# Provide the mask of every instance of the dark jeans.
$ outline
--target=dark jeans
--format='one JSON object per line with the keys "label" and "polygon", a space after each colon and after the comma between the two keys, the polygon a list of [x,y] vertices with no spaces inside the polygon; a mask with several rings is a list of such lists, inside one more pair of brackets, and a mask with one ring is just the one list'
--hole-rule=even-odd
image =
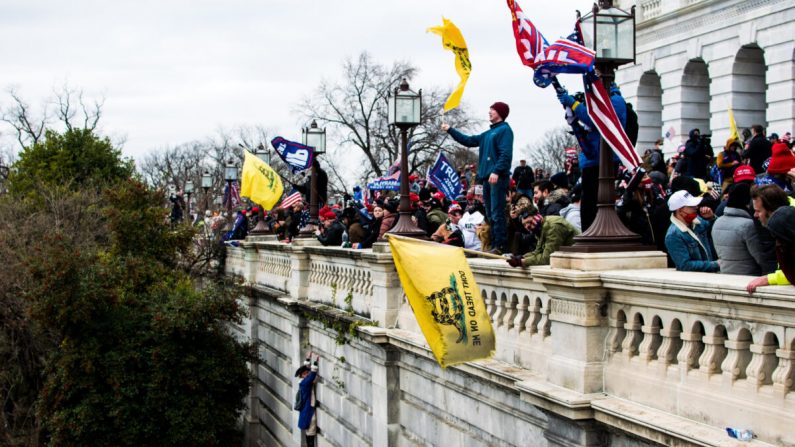
{"label": "dark jeans", "polygon": [[491,236],[492,248],[496,248],[507,253],[507,232],[506,209],[506,195],[510,179],[506,174],[505,176],[500,176],[496,184],[492,185],[486,180],[483,184],[483,192],[484,204],[487,216],[491,224]]}

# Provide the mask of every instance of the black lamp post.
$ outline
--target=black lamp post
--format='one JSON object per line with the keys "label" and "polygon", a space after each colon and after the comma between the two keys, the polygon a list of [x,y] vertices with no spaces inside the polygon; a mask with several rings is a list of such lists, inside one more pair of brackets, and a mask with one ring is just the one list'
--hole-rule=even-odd
{"label": "black lamp post", "polygon": [[[309,208],[310,218],[308,224],[301,230],[298,236],[300,238],[312,238],[316,226],[319,225],[318,215],[319,201],[319,195],[317,189],[317,172],[315,160],[313,159],[311,168],[310,189],[309,194],[310,210]],[[315,120],[313,120],[308,128],[302,128],[302,142],[303,144],[314,148],[314,157],[324,154],[326,149],[326,132],[325,128],[319,128]]]}
{"label": "black lamp post", "polygon": [[[265,212],[261,204],[258,204],[258,217],[256,226],[252,229],[251,234],[254,235],[261,235],[271,233],[265,223]],[[269,165],[271,161],[270,153],[269,149],[260,143],[253,151],[254,155],[258,157],[260,160]]]}
{"label": "black lamp post", "polygon": [[420,124],[422,104],[421,97],[421,89],[418,93],[411,90],[407,81],[404,77],[399,86],[388,97],[388,123],[401,129],[400,202],[398,222],[388,233],[403,236],[418,238],[427,238],[427,234],[415,224],[411,217],[411,213],[409,193],[408,150],[408,130]]}
{"label": "black lamp post", "polygon": [[208,169],[204,169],[202,176],[201,183],[204,193],[204,200],[205,210],[209,208],[209,201],[208,192],[212,185],[212,175]]}
{"label": "black lamp post", "polygon": [[[635,62],[635,23],[634,6],[629,13],[613,6],[612,0],[600,0],[586,16],[579,18],[585,46],[595,51],[596,57],[595,64],[604,86],[609,90],[609,86],[613,83],[615,70],[619,65]],[[564,247],[563,251],[576,252],[607,252],[648,250],[648,247],[641,245],[641,237],[627,229],[621,221],[615,210],[615,168],[612,149],[602,137],[600,147],[597,214],[593,222],[585,232],[575,238],[575,244],[571,247]]]}
{"label": "black lamp post", "polygon": [[184,192],[187,196],[186,208],[188,219],[191,215],[191,196],[194,190],[194,185],[192,180],[186,180],[184,187]]}
{"label": "black lamp post", "polygon": [[233,228],[232,215],[232,183],[238,179],[238,170],[233,159],[230,158],[227,163],[224,171],[227,184],[226,204],[227,210],[227,232]]}

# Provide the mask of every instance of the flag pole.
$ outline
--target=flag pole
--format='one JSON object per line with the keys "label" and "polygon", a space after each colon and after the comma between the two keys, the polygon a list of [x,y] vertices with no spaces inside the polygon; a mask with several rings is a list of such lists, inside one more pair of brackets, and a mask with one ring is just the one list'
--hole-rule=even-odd
{"label": "flag pole", "polygon": [[[507,258],[502,255],[499,255],[480,251],[458,247],[462,249],[466,253],[470,254],[474,256],[482,257],[492,259],[506,260]],[[384,237],[387,239],[394,238],[414,241],[418,241],[419,239],[411,238],[388,233],[385,233]],[[435,244],[434,242],[424,241],[420,240],[424,243]]]}

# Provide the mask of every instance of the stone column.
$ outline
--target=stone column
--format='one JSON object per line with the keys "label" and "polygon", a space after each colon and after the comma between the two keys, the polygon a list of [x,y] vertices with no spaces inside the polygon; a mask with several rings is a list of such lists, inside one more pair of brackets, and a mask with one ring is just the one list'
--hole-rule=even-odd
{"label": "stone column", "polygon": [[382,254],[377,254],[374,259],[368,259],[373,286],[370,319],[378,323],[379,326],[385,328],[395,328],[397,325],[398,315],[403,299],[403,291],[393,262],[391,256],[386,256]]}
{"label": "stone column", "polygon": [[602,313],[606,295],[598,273],[556,269],[548,267],[533,267],[532,272],[533,279],[546,287],[550,298],[550,302],[548,318],[551,324],[549,331],[553,355],[549,358],[546,379],[552,383],[580,393],[590,393],[601,392],[603,388],[604,354],[604,343],[607,332],[607,318]]}
{"label": "stone column", "polygon": [[[309,280],[311,261],[309,254],[304,251],[302,247],[298,246],[293,246],[290,256],[291,260],[291,277],[288,286],[288,294],[294,299],[308,299]],[[313,239],[302,239],[305,241],[310,241]]]}
{"label": "stone column", "polygon": [[400,423],[400,376],[398,363],[400,359],[400,350],[389,345],[386,329],[371,327],[360,327],[362,338],[380,348],[373,351],[372,356],[373,367],[371,375],[372,397],[372,446],[396,447],[399,443]]}

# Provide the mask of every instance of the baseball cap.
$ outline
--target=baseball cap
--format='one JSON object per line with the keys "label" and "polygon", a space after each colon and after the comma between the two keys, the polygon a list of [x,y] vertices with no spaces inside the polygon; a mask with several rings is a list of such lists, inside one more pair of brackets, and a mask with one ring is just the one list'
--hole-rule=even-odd
{"label": "baseball cap", "polygon": [[747,165],[741,165],[736,168],[734,172],[733,177],[734,182],[751,181],[755,180],[756,174],[754,170],[751,166]]}
{"label": "baseball cap", "polygon": [[671,195],[668,201],[668,206],[670,211],[675,211],[683,207],[688,206],[697,206],[701,203],[702,199],[699,197],[695,197],[688,192],[684,190],[680,190]]}

